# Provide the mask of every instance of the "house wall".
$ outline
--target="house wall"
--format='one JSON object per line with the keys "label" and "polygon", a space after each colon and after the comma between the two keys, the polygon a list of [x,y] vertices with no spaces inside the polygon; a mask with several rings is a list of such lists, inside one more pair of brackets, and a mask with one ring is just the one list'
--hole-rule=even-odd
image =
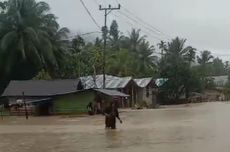
{"label": "house wall", "polygon": [[126,87],[121,90],[118,90],[124,93],[129,95],[128,101],[127,105],[123,105],[126,107],[133,107],[137,102],[137,98],[138,88],[135,83],[134,81],[130,81],[127,85]]}
{"label": "house wall", "polygon": [[[145,103],[149,106],[153,106],[153,101],[155,105],[157,101],[157,99],[156,95],[157,96],[156,90],[153,88],[149,87],[149,89],[145,88],[138,88],[137,93],[137,103],[139,104],[143,104],[143,102],[147,102]],[[148,94],[150,95],[147,95]]]}
{"label": "house wall", "polygon": [[53,113],[56,114],[77,114],[86,113],[87,111],[86,105],[87,106],[89,102],[93,102],[95,97],[95,93],[92,91],[85,91],[83,92],[82,92],[75,94],[68,95],[64,96],[56,97],[53,102]]}
{"label": "house wall", "polygon": [[138,88],[137,93],[137,103],[139,104],[144,101],[144,89],[142,88]]}

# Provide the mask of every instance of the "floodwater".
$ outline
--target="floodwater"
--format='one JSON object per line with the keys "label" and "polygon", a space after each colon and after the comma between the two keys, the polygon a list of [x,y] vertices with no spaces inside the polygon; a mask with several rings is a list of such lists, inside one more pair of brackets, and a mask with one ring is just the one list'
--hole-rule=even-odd
{"label": "floodwater", "polygon": [[125,123],[117,125],[118,129],[113,131],[104,129],[104,121],[103,116],[83,117],[34,117],[27,120],[23,117],[20,118],[16,117],[4,118],[4,121],[0,120],[0,152],[218,152],[229,152],[230,146],[230,104],[226,103],[202,103],[204,104],[199,104],[167,107],[156,110],[124,111],[120,114],[124,122]]}

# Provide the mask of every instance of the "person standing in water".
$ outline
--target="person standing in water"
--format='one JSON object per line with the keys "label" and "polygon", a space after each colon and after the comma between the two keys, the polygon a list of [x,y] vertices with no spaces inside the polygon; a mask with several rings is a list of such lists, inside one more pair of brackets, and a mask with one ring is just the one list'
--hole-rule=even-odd
{"label": "person standing in water", "polygon": [[104,110],[105,120],[105,127],[107,128],[116,129],[116,117],[120,122],[121,124],[122,122],[121,118],[120,120],[118,109],[115,103],[116,102],[112,102],[109,107],[108,107]]}

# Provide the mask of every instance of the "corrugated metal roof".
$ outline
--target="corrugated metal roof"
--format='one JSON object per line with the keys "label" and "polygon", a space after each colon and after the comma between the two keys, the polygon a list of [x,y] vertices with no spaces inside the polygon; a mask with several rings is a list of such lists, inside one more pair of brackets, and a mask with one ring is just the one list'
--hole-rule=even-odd
{"label": "corrugated metal roof", "polygon": [[216,86],[221,87],[225,86],[227,84],[228,80],[228,76],[215,76],[213,77],[212,77],[214,82]]}
{"label": "corrugated metal roof", "polygon": [[151,82],[153,79],[154,78],[143,78],[141,79],[134,79],[134,80],[139,87],[144,88],[148,86]]}
{"label": "corrugated metal roof", "polygon": [[24,95],[27,96],[50,96],[64,94],[72,92],[76,92],[82,85],[80,80],[79,79],[73,80],[53,80],[49,81],[43,80],[38,80],[18,81],[11,81],[5,90],[2,96],[22,96],[22,92],[24,92]]}
{"label": "corrugated metal roof", "polygon": [[[108,89],[112,89],[125,88],[128,83],[132,80],[132,77],[119,77],[108,75],[106,75],[106,88]],[[83,85],[85,89],[99,88],[103,88],[103,75],[96,75],[95,78],[93,76],[89,76],[83,77],[80,78]]]}
{"label": "corrugated metal roof", "polygon": [[166,82],[169,80],[166,78],[159,78],[155,80],[155,84],[159,87],[163,86],[165,83]]}
{"label": "corrugated metal roof", "polygon": [[125,97],[129,97],[129,95],[123,93],[116,90],[101,89],[94,89],[97,91],[106,95],[112,96]]}

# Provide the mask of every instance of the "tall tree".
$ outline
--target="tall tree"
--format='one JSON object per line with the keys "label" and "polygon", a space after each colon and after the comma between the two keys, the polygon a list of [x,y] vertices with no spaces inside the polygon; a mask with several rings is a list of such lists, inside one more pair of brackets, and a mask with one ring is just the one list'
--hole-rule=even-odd
{"label": "tall tree", "polygon": [[191,50],[195,50],[190,47],[186,47],[185,44],[186,40],[185,39],[181,39],[177,37],[177,38],[173,39],[167,46],[165,50],[165,54],[161,60],[161,68],[160,66],[161,72],[161,77],[165,78],[169,78],[165,86],[164,84],[163,90],[166,94],[166,95],[169,99],[170,100],[176,102],[181,96],[185,94],[187,98],[188,97],[193,88],[191,88],[194,78],[192,74],[191,69],[190,63],[194,56],[194,54],[191,55]]}
{"label": "tall tree", "polygon": [[113,21],[110,27],[110,34],[109,41],[110,47],[111,47],[113,51],[118,51],[120,48],[120,40],[121,38],[119,34],[120,34],[119,29],[117,28],[119,28],[117,23],[116,20],[113,20]]}
{"label": "tall tree", "polygon": [[136,30],[138,29],[132,29],[131,33],[129,33],[129,36],[124,38],[123,43],[123,47],[128,49],[132,52],[137,52],[139,48],[138,48],[139,46],[146,37],[147,36],[141,36],[140,29]]}
{"label": "tall tree", "polygon": [[198,63],[201,65],[205,65],[211,62],[209,61],[214,58],[212,57],[214,56],[212,56],[210,51],[204,50],[206,51],[202,51],[200,56],[197,56],[198,60]]}
{"label": "tall tree", "polygon": [[167,48],[167,45],[165,41],[161,41],[161,42],[157,44],[159,48],[161,51],[161,57],[163,57],[163,55]]}
{"label": "tall tree", "polygon": [[136,63],[136,69],[137,71],[136,76],[141,77],[151,77],[155,74],[157,67],[156,69],[156,65],[157,57],[153,55],[155,49],[154,46],[150,45],[148,41],[144,40],[143,40],[139,46],[139,48],[137,54],[135,56],[137,62]]}
{"label": "tall tree", "polygon": [[68,55],[69,45],[68,47],[69,40],[67,40],[69,32],[70,32],[68,28],[62,28],[58,29],[52,33],[51,32],[49,38],[52,45],[52,50],[54,54],[54,56],[56,60],[56,66],[54,67],[53,68],[52,64],[46,64],[45,66],[47,71],[48,71],[52,78],[61,78],[61,74],[60,72],[63,67],[68,62],[66,62]]}
{"label": "tall tree", "polygon": [[86,44],[85,45],[85,40],[80,36],[78,36],[72,40],[72,47],[76,53],[78,53],[82,51]]}
{"label": "tall tree", "polygon": [[215,76],[219,76],[227,74],[227,71],[225,70],[225,66],[222,60],[217,57],[218,58],[214,58],[212,64],[212,73],[211,74]]}
{"label": "tall tree", "polygon": [[[9,79],[10,75],[14,77],[10,77],[14,79],[22,78],[27,79],[33,77],[34,74],[36,74],[38,70],[46,65],[52,65],[53,67],[57,67],[57,62],[53,45],[51,41],[50,37],[53,33],[57,31],[58,27],[58,23],[56,21],[56,17],[52,14],[49,13],[50,9],[48,4],[44,2],[37,2],[34,0],[9,0],[7,4],[5,12],[3,16],[0,21],[1,28],[0,29],[0,44],[2,61],[5,66],[0,68],[0,69],[4,69],[5,73],[7,73]],[[31,76],[27,75],[29,69],[31,75]]]}
{"label": "tall tree", "polygon": [[201,56],[197,56],[197,60],[200,65],[200,72],[203,78],[201,78],[205,81],[204,79],[209,75],[210,75],[210,71],[211,72],[209,68],[208,69],[208,65],[212,64],[211,63],[211,59],[212,59],[214,58],[211,53],[210,51],[204,50],[206,51],[202,51],[200,55]]}
{"label": "tall tree", "polygon": [[186,56],[185,57],[188,62],[190,65],[191,67],[191,64],[195,62],[196,56],[196,51],[195,53],[196,49],[190,46],[188,48],[187,46],[187,51],[188,51]]}

